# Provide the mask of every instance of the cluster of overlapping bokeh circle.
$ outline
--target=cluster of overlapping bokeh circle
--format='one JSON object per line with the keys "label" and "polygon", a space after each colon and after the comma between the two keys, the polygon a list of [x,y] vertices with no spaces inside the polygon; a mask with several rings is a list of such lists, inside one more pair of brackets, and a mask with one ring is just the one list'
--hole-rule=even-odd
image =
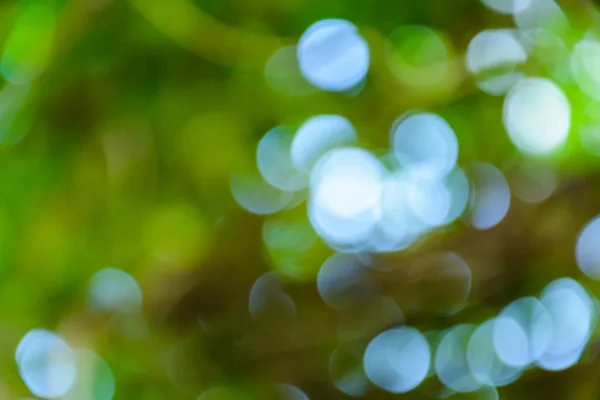
{"label": "cluster of overlapping bokeh circle", "polygon": [[[389,127],[389,150],[369,150],[361,146],[360,133],[347,116],[332,114],[313,115],[293,126],[278,126],[263,135],[256,152],[257,174],[233,175],[231,182],[232,195],[243,208],[265,216],[264,242],[278,265],[281,252],[289,251],[278,269],[293,277],[298,267],[289,267],[319,239],[337,252],[321,266],[316,280],[320,294],[327,305],[336,308],[340,287],[361,289],[360,279],[369,279],[355,261],[374,253],[400,251],[458,219],[481,231],[496,226],[506,216],[513,194],[525,202],[538,203],[550,196],[558,184],[551,159],[571,140],[579,140],[582,149],[591,154],[600,154],[599,123],[593,117],[600,91],[600,72],[594,67],[600,51],[600,43],[592,32],[575,39],[567,17],[554,0],[481,0],[493,12],[512,15],[515,27],[483,30],[472,38],[463,58],[455,56],[452,46],[444,34],[426,26],[403,26],[393,33],[387,41],[387,67],[404,88],[431,93],[457,85],[456,59],[471,75],[478,89],[492,96],[504,96],[503,105],[498,122],[523,158],[521,181],[510,186],[501,169],[485,161],[458,167],[460,134],[438,113],[417,109],[401,114]],[[509,304],[494,317],[478,325],[458,325],[439,332],[424,332],[404,325],[376,335],[362,355],[353,355],[358,367],[345,375],[332,374],[338,389],[351,395],[363,395],[369,382],[394,394],[412,390],[434,374],[442,384],[438,395],[492,389],[515,381],[527,369],[563,370],[579,362],[597,321],[596,299],[574,279],[560,278],[548,284],[539,297],[523,297]],[[368,81],[370,55],[368,42],[350,21],[332,19],[319,21],[308,28],[295,46],[285,47],[273,55],[265,71],[267,82],[278,92],[299,97],[318,89],[356,97]],[[576,263],[589,278],[600,279],[600,223],[596,218],[583,228],[576,242]],[[580,88],[579,96],[590,110],[585,120],[574,126],[570,101],[561,85],[573,83]],[[251,312],[256,315],[261,291],[272,290],[274,274],[258,280],[250,297]],[[305,204],[307,222],[283,223],[274,216]],[[288,311],[295,312],[294,301],[278,287],[279,301],[285,303]],[[331,357],[334,370],[344,350],[340,347]],[[525,68],[528,63],[538,66],[534,75]]]}

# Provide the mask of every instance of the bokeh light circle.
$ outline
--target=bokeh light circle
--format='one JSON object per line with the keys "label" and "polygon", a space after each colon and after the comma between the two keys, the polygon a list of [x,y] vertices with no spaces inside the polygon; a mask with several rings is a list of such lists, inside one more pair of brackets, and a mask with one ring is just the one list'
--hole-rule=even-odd
{"label": "bokeh light circle", "polygon": [[365,395],[370,385],[369,381],[362,366],[362,360],[360,356],[340,345],[335,349],[330,358],[329,365],[330,374],[334,384],[338,390],[350,396],[357,397],[361,397]]}
{"label": "bokeh light circle", "polygon": [[25,335],[17,348],[16,359],[20,374],[24,382],[32,393],[36,396],[44,398],[52,398],[64,395],[71,387],[77,375],[77,363],[76,354],[62,338],[50,331],[35,329]]}
{"label": "bokeh light circle", "polygon": [[589,339],[593,325],[595,312],[594,306],[588,293],[579,283],[570,278],[560,278],[547,285],[542,294],[540,300],[551,316],[553,329],[552,336],[547,349],[537,360],[537,364],[541,367],[548,370],[561,370],[569,367],[577,362]]}
{"label": "bokeh light circle", "polygon": [[308,82],[321,89],[335,92],[348,90],[358,85],[365,77],[368,71],[370,60],[369,48],[367,43],[358,32],[357,28],[349,21],[338,19],[325,19],[312,24],[302,35],[297,45],[297,55],[301,72]]}
{"label": "bokeh light circle", "polygon": [[293,137],[293,133],[287,127],[276,127],[267,132],[260,140],[257,147],[256,157],[258,169],[265,181],[274,187],[286,191],[292,191],[301,189],[307,186],[307,176],[299,171],[293,164],[290,155]]}
{"label": "bokeh light circle", "polygon": [[341,116],[332,114],[324,114],[312,117],[308,119],[300,126],[296,132],[291,145],[291,160],[295,167],[302,171],[307,172],[311,169],[319,158],[332,149],[339,147],[344,147],[352,145],[357,142],[357,136],[354,128],[350,121]]}
{"label": "bokeh light circle", "polygon": [[473,167],[473,188],[470,207],[471,222],[475,228],[482,230],[489,229],[495,226],[503,220],[507,213],[510,205],[510,188],[504,176],[494,165],[487,163],[476,163]]}
{"label": "bokeh light circle", "polygon": [[586,38],[577,43],[572,50],[570,58],[570,65],[572,74],[581,90],[589,96],[596,99],[600,99],[600,73],[598,69],[600,65],[600,41],[590,38]]}
{"label": "bokeh light circle", "polygon": [[400,165],[411,173],[421,177],[435,178],[445,176],[454,168],[458,155],[458,141],[454,132],[450,126],[441,116],[426,112],[408,114],[397,121],[392,131],[392,142],[394,153]]}
{"label": "bokeh light circle", "polygon": [[67,393],[60,400],[111,400],[115,394],[116,388],[115,379],[110,367],[99,355],[89,350],[85,350],[81,349],[76,351],[77,361],[77,375],[73,384]]}
{"label": "bokeh light circle", "polygon": [[230,178],[230,187],[233,197],[240,206],[249,212],[260,215],[265,215],[272,214],[283,209],[292,199],[294,193],[287,191],[283,191],[268,184],[261,176],[251,173],[233,173]]}
{"label": "bokeh light circle", "polygon": [[467,49],[466,60],[467,68],[479,78],[477,84],[480,89],[492,95],[499,95],[504,93],[514,86],[521,77],[522,73],[514,72],[516,66],[525,62],[528,56],[526,50],[515,31],[507,29],[490,29],[479,32],[470,42]]}
{"label": "bokeh light circle", "polygon": [[265,80],[273,89],[282,94],[293,96],[305,96],[313,93],[317,90],[306,81],[300,72],[297,57],[297,51],[295,46],[285,46],[276,51],[270,58],[265,67]]}
{"label": "bokeh light circle", "polygon": [[[553,328],[551,316],[549,312],[539,300],[533,297],[525,297],[512,302],[499,313],[499,319],[505,323],[494,325],[494,338],[497,352],[502,360],[512,360],[512,364],[516,364],[522,367],[528,366],[534,362],[544,354],[548,347],[553,333]],[[504,336],[503,328],[513,328],[516,336],[522,340],[512,340],[510,335]],[[525,335],[527,342],[527,351],[523,347],[523,339],[520,335],[519,330],[514,327],[513,322],[517,324]]]}
{"label": "bokeh light circle", "polygon": [[467,347],[467,363],[474,378],[479,382],[486,385],[497,386],[503,386],[513,382],[521,375],[521,369],[512,367],[505,364],[498,356],[494,344],[494,335],[496,319],[490,319],[477,327],[470,338]]}
{"label": "bokeh light circle", "polygon": [[448,69],[449,57],[449,51],[447,42],[440,34],[428,27],[411,25],[398,28],[391,34],[388,40],[388,63],[391,70],[401,83],[407,86],[418,88],[434,86],[444,79]]}
{"label": "bokeh light circle", "polygon": [[580,232],[577,238],[575,251],[577,264],[580,270],[589,277],[597,280],[600,279],[600,216],[596,216],[592,220],[588,222]]}
{"label": "bokeh light circle", "polygon": [[525,153],[533,155],[544,155],[559,149],[566,141],[571,125],[571,109],[569,101],[560,88],[553,82],[544,78],[528,78],[520,81],[506,96],[503,109],[503,122],[510,138],[517,148]]}
{"label": "bokeh light circle", "polygon": [[521,12],[525,10],[529,7],[533,0],[482,0],[482,3],[491,9],[501,13],[508,14],[515,14]]}
{"label": "bokeh light circle", "polygon": [[408,327],[389,329],[375,337],[369,344],[364,355],[364,369],[369,379],[376,385],[392,393],[405,393],[419,385],[426,377],[429,369],[431,354],[428,342],[418,330]]}
{"label": "bokeh light circle", "polygon": [[348,246],[360,244],[368,238],[376,225],[380,213],[379,204],[381,193],[381,185],[384,175],[384,168],[380,161],[370,153],[365,150],[357,148],[339,148],[331,151],[322,158],[312,172],[310,182],[311,192],[309,200],[308,211],[310,220],[317,233],[329,242]]}
{"label": "bokeh light circle", "polygon": [[476,390],[483,384],[476,380],[472,373],[468,362],[467,355],[468,343],[475,329],[473,325],[461,324],[452,328],[444,334],[437,347],[435,357],[435,370],[440,380],[451,389],[457,392],[471,392]]}
{"label": "bokeh light circle", "polygon": [[94,308],[106,311],[141,311],[143,296],[139,285],[133,276],[121,270],[114,268],[104,268],[93,275],[90,281],[89,297],[90,305]]}
{"label": "bokeh light circle", "polygon": [[323,264],[320,269],[317,276],[317,288],[320,295],[326,304],[335,309],[343,309],[372,296],[376,293],[378,288],[371,279],[366,267],[357,256],[352,254],[336,253],[328,258]]}
{"label": "bokeh light circle", "polygon": [[502,362],[511,367],[522,368],[526,366],[529,362],[530,344],[526,333],[522,326],[512,317],[504,315],[496,318],[493,328],[493,343],[496,353]]}

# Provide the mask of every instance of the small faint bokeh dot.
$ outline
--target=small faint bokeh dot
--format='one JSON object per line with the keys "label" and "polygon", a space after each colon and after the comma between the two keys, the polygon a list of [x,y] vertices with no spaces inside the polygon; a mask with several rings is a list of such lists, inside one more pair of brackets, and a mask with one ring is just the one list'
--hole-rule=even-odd
{"label": "small faint bokeh dot", "polygon": [[447,74],[449,60],[449,52],[447,40],[437,32],[427,26],[403,26],[394,31],[388,39],[388,63],[391,70],[401,83],[407,86],[418,88],[430,87],[439,84]]}

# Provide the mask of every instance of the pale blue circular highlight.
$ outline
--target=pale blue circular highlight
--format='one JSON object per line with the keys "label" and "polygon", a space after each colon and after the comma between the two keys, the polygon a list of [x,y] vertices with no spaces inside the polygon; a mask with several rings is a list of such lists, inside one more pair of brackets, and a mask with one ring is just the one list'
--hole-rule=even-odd
{"label": "pale blue circular highlight", "polygon": [[331,150],[338,147],[346,147],[355,144],[358,140],[356,132],[351,122],[344,117],[333,114],[323,114],[314,116],[306,120],[297,130],[291,144],[291,160],[293,164],[297,169],[305,172],[309,172],[319,158]]}
{"label": "pale blue circular highlight", "polygon": [[392,145],[394,153],[400,165],[410,173],[420,177],[437,178],[445,176],[455,167],[458,155],[458,141],[452,128],[441,116],[431,113],[424,112],[408,114],[396,122],[392,130]]}
{"label": "pale blue circular highlight", "polygon": [[38,397],[47,398],[53,398],[63,396],[72,386],[77,374],[77,363],[76,354],[62,338],[50,331],[35,329],[24,336],[17,348],[16,359],[21,377],[31,393]]}
{"label": "pale blue circular highlight", "polygon": [[369,48],[367,43],[352,23],[341,19],[325,19],[317,22],[310,26],[302,35],[297,46],[297,54],[300,70],[306,80],[315,86],[323,90],[335,92],[346,91],[358,85],[365,78],[369,68],[370,58]]}
{"label": "pale blue circular highlight", "polygon": [[494,338],[495,326],[497,323],[497,319],[490,319],[476,328],[469,340],[467,348],[467,362],[474,378],[479,382],[485,385],[496,386],[503,386],[513,382],[521,375],[521,369],[507,365],[499,358],[494,345]]}
{"label": "pale blue circular highlight", "polygon": [[104,311],[141,311],[143,296],[139,285],[135,278],[126,272],[115,268],[104,268],[93,275],[90,280],[89,297],[90,304],[93,308],[100,309]]}
{"label": "pale blue circular highlight", "polygon": [[577,238],[575,250],[577,265],[582,272],[589,277],[596,280],[600,279],[600,216],[596,216],[592,220],[588,222],[580,232]]}
{"label": "pale blue circular highlight", "polygon": [[470,207],[471,215],[471,222],[474,227],[481,230],[489,229],[500,223],[506,215],[509,209],[511,196],[509,186],[503,174],[494,165],[487,163],[476,163],[473,168],[473,174],[472,178],[473,188]]}
{"label": "pale blue circular highlight", "polygon": [[454,327],[447,331],[439,343],[436,351],[435,360],[435,370],[441,382],[451,389],[457,392],[472,392],[478,389],[483,384],[474,378],[469,365],[467,355],[468,343],[475,329],[472,325],[462,324]]}
{"label": "pale blue circular highlight", "polygon": [[274,187],[284,191],[293,191],[305,188],[308,183],[308,176],[300,171],[293,165],[291,157],[291,151],[292,141],[294,137],[293,133],[289,128],[283,127],[276,127],[267,132],[261,139],[257,147],[256,157],[258,169],[265,181]]}
{"label": "pale blue circular highlight", "polygon": [[369,344],[365,352],[363,362],[366,375],[376,385],[392,393],[405,393],[415,388],[426,378],[429,368],[431,355],[431,351],[428,343],[424,336],[416,329],[407,327],[389,329],[375,337]]}
{"label": "pale blue circular highlight", "polygon": [[[553,326],[551,316],[549,312],[539,300],[533,297],[524,297],[511,303],[502,310],[499,314],[499,318],[507,318],[516,322],[526,335],[527,341],[527,351],[520,347],[523,343],[519,341],[512,341],[509,336],[503,336],[500,329],[495,334],[496,352],[505,360],[514,360],[519,357],[525,357],[517,364],[523,367],[528,366],[533,363],[545,353],[550,343],[553,333]],[[501,328],[500,324],[495,328]]]}

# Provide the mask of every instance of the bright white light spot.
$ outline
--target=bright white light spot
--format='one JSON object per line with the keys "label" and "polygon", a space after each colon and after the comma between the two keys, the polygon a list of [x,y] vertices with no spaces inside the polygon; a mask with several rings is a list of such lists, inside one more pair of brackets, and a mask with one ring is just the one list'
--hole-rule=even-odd
{"label": "bright white light spot", "polygon": [[21,377],[31,392],[36,396],[44,398],[50,398],[62,396],[70,389],[76,377],[77,372],[76,355],[67,343],[57,335],[49,331],[34,329],[24,336],[17,348],[16,359]]}
{"label": "bright white light spot", "polygon": [[442,81],[448,70],[448,51],[447,42],[437,32],[425,26],[403,26],[394,31],[388,39],[388,63],[391,70],[401,83],[407,86],[419,88],[434,86]]}
{"label": "bright white light spot", "polygon": [[541,155],[550,153],[561,147],[567,139],[571,122],[571,108],[568,100],[560,88],[552,81],[542,78],[527,78],[519,82],[506,96],[503,109],[503,122],[511,140],[521,151],[534,155]]}
{"label": "bright white light spot", "polygon": [[113,268],[104,268],[93,275],[90,280],[89,301],[92,307],[107,311],[122,311],[131,312],[140,311],[142,306],[142,292],[135,278],[129,274],[121,270]]}
{"label": "bright white light spot", "polygon": [[365,77],[369,67],[370,57],[368,45],[358,32],[357,28],[349,21],[337,19],[327,19],[314,23],[304,32],[299,41],[297,49],[297,53],[300,69],[304,77],[313,85],[323,90],[336,92],[349,90],[360,83]]}
{"label": "bright white light spot", "polygon": [[513,382],[521,375],[521,369],[505,365],[496,353],[493,342],[495,319],[492,319],[485,322],[476,328],[469,340],[467,348],[467,361],[471,372],[474,378],[479,382],[485,385],[498,386],[503,386]]}
{"label": "bright white light spot", "polygon": [[510,204],[510,190],[507,182],[503,175],[496,167],[491,164],[485,163],[478,163],[474,165],[473,174],[473,193],[471,201],[471,223],[478,229],[482,230],[491,228],[498,224],[507,214]]}
{"label": "bright white light spot", "polygon": [[497,354],[501,361],[510,366],[520,368],[524,367],[530,362],[529,357],[529,341],[526,333],[519,323],[513,318],[509,316],[501,316],[495,319],[493,330],[493,344]]}
{"label": "bright white light spot", "polygon": [[292,163],[290,154],[293,137],[293,133],[287,128],[283,127],[276,127],[265,134],[258,144],[257,149],[256,157],[258,169],[265,180],[267,182],[276,188],[286,191],[292,191],[301,189],[307,187],[307,176],[299,171]]}
{"label": "bright white light spot", "polygon": [[576,258],[577,264],[580,270],[589,277],[596,279],[600,279],[600,216],[597,216],[586,224],[579,234],[576,243]]}
{"label": "bright white light spot", "polygon": [[278,316],[284,315],[289,316],[296,316],[296,305],[289,295],[284,291],[278,275],[274,271],[263,275],[255,282],[250,292],[249,301],[249,309],[251,316],[255,319],[259,319],[264,314],[270,312]]}
{"label": "bright white light spot", "polygon": [[396,123],[392,131],[393,150],[400,165],[411,173],[421,177],[437,178],[445,176],[454,168],[458,155],[458,141],[450,125],[440,116],[430,113],[414,113],[403,117]]}
{"label": "bright white light spot", "polygon": [[527,53],[525,49],[514,31],[507,29],[493,29],[491,30],[485,30],[477,34],[470,42],[467,50],[466,61],[468,69],[473,73],[480,76],[480,80],[477,85],[483,90],[493,95],[497,95],[507,92],[518,80],[523,75],[513,72],[516,66],[523,63],[527,60]]}
{"label": "bright white light spot", "polygon": [[469,367],[467,359],[467,349],[469,341],[474,331],[474,326],[463,324],[451,328],[442,338],[437,348],[435,358],[435,369],[440,380],[451,389],[458,392],[471,392],[477,390],[482,384],[474,378]]}
{"label": "bright white light spot", "polygon": [[302,171],[309,172],[319,158],[329,151],[335,148],[352,145],[357,142],[357,136],[353,126],[347,119],[338,115],[326,114],[312,117],[305,121],[297,131],[291,145],[291,159],[296,168]]}
{"label": "bright white light spot", "polygon": [[67,393],[60,400],[111,400],[115,393],[115,381],[114,376],[109,366],[100,356],[93,352],[88,350],[76,350],[77,362],[77,375],[73,384]]}
{"label": "bright white light spot", "polygon": [[281,400],[309,400],[309,398],[306,394],[296,387],[289,384],[278,384],[277,388],[281,397]]}
{"label": "bright white light spot", "polygon": [[317,285],[318,291],[323,300],[332,308],[343,309],[351,305],[364,300],[366,297],[370,297],[378,292],[378,288],[371,279],[364,264],[354,255],[340,253],[336,253],[327,259],[320,268],[317,278]]}
{"label": "bright white light spot", "polygon": [[362,367],[361,357],[346,349],[342,346],[338,346],[332,354],[329,363],[329,371],[334,384],[338,390],[350,396],[359,397],[364,396],[369,387],[369,381]]}
{"label": "bright white light spot", "polygon": [[414,328],[404,327],[391,329],[380,334],[372,340],[365,351],[364,360],[364,369],[369,379],[376,385],[392,393],[403,393],[411,390],[420,384],[425,378],[429,369],[431,353],[428,343],[422,334]]}
{"label": "bright white light spot", "polygon": [[383,170],[378,160],[369,153],[364,150],[353,148],[333,150],[326,157],[314,175],[312,181],[314,194],[313,199],[319,205],[342,217],[352,218],[372,209],[379,199],[381,182]]}
{"label": "bright white light spot", "polygon": [[311,222],[316,231],[327,241],[344,245],[353,245],[358,244],[366,240],[376,225],[379,215],[379,203],[381,192],[381,184],[384,174],[384,169],[381,163],[371,154],[364,150],[355,148],[343,148],[333,150],[323,157],[313,171],[311,178],[311,192],[308,211]]}
{"label": "bright white light spot", "polygon": [[544,290],[540,300],[550,314],[553,326],[553,334],[547,350],[538,360],[538,365],[545,369],[556,370],[567,368],[577,361],[589,338],[593,320],[594,309],[590,298],[586,291],[575,281],[569,278],[561,278],[550,283]]}
{"label": "bright white light spot", "polygon": [[262,177],[246,173],[237,173],[231,175],[230,182],[230,188],[233,196],[237,203],[243,208],[252,213],[261,215],[272,214],[284,208],[289,203],[293,196],[292,192],[282,191],[273,187],[263,180]]}
{"label": "bright white light spot", "polygon": [[[553,332],[552,320],[549,313],[539,300],[533,297],[524,297],[511,303],[500,312],[499,318],[506,318],[516,322],[526,335],[528,346],[528,351],[523,353],[524,358],[523,365],[529,365],[539,358],[548,348]],[[513,355],[518,354],[522,349],[520,341],[510,342],[505,338],[500,337],[502,333],[499,329],[497,333],[499,345],[496,350],[501,354],[501,359],[514,359]]]}
{"label": "bright white light spot", "polygon": [[521,12],[528,8],[532,2],[532,0],[482,0],[481,2],[491,9],[501,13],[508,14],[513,14]]}
{"label": "bright white light spot", "polygon": [[285,95],[300,96],[307,95],[315,92],[315,88],[308,84],[300,72],[296,54],[297,51],[295,46],[285,46],[275,52],[268,61],[265,70],[265,78],[268,84],[274,89],[280,93]]}

